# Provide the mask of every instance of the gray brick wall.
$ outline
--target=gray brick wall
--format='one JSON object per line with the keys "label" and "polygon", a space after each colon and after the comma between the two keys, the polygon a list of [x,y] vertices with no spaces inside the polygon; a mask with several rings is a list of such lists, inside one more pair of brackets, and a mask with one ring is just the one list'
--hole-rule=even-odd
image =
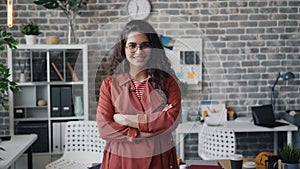
{"label": "gray brick wall", "polygon": [[0,138],[4,136],[9,136],[10,134],[9,116],[9,112],[6,110],[0,108]]}
{"label": "gray brick wall", "polygon": [[[270,95],[271,87],[275,80],[278,72],[283,72],[291,71],[295,73],[297,79],[287,82],[279,81],[277,88],[278,99],[276,108],[279,112],[288,109],[299,109],[299,54],[300,0],[268,0],[264,1],[256,0],[231,0],[227,1],[219,0],[212,1],[208,0],[152,0],[153,13],[148,19],[154,26],[159,33],[177,38],[184,37],[196,37],[203,38],[204,42],[203,63],[204,67],[203,82],[203,90],[198,90],[191,86],[188,95],[188,101],[214,99],[223,101],[241,115],[249,115],[251,106],[270,103]],[[94,119],[96,111],[95,84],[95,75],[99,64],[101,73],[106,73],[108,60],[104,56],[113,45],[122,24],[127,21],[125,8],[127,0],[90,0],[88,6],[82,10],[82,16],[77,17],[77,32],[81,43],[90,43],[89,58],[90,102],[90,118]],[[47,10],[32,3],[32,0],[20,0],[15,3],[15,25],[11,30],[20,43],[25,43],[23,36],[19,31],[22,23],[32,20],[41,24],[42,33],[39,38],[39,43],[45,43],[45,37],[51,35],[60,36],[62,44],[66,42],[66,34],[67,30],[66,19],[63,13],[58,10]],[[244,153],[251,156],[256,153],[257,147],[252,146],[262,138],[271,139],[271,135],[252,134],[238,135],[239,148]],[[187,158],[197,158],[196,137],[192,135],[186,138],[191,144],[186,144]],[[6,25],[5,0],[1,0],[0,9],[0,25]],[[267,141],[266,149],[272,147]],[[5,61],[5,56],[0,58]],[[100,79],[96,83],[101,83]]]}

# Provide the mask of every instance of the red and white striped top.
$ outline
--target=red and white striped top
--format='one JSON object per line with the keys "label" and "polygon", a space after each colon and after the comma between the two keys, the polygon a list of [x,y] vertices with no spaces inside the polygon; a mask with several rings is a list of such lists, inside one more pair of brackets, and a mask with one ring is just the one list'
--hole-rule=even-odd
{"label": "red and white striped top", "polygon": [[135,87],[135,92],[139,100],[141,100],[141,99],[143,92],[143,91],[145,87],[145,85],[147,81],[151,76],[149,74],[148,77],[145,79],[141,81],[138,81],[134,79],[132,80]]}

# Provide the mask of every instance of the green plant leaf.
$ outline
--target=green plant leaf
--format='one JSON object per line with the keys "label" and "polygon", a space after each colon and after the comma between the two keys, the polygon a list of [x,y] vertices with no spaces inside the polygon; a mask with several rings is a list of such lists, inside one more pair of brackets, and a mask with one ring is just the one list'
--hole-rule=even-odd
{"label": "green plant leaf", "polygon": [[30,22],[26,24],[23,24],[21,28],[21,32],[26,35],[37,35],[41,34],[40,29],[38,24],[33,22]]}
{"label": "green plant leaf", "polygon": [[289,144],[287,145],[286,145],[281,149],[279,149],[279,154],[283,162],[287,163],[291,163],[294,164],[299,162],[300,156],[300,151],[299,147],[295,145],[293,146]]}
{"label": "green plant leaf", "polygon": [[13,49],[17,49],[16,44],[17,46],[17,42],[12,35],[12,33],[8,32],[1,27],[0,28],[0,49],[1,51],[5,50],[5,46],[3,45],[8,45],[9,47]]}
{"label": "green plant leaf", "polygon": [[[9,78],[11,74],[10,73],[10,69],[1,62],[0,63],[0,105],[6,109],[8,109],[8,107],[6,103],[8,102],[8,90],[10,90],[13,92],[19,92],[20,90],[20,89],[14,81],[10,81]],[[6,49],[5,46],[5,45],[9,45],[7,46],[12,49],[17,49],[17,42],[13,36],[12,33],[8,32],[5,30],[0,25],[0,50],[2,51]]]}
{"label": "green plant leaf", "polygon": [[32,3],[35,3],[37,5],[42,5],[49,2],[48,0],[36,0]]}
{"label": "green plant leaf", "polygon": [[81,14],[79,10],[82,6],[86,6],[88,1],[89,0],[36,0],[33,2],[37,5],[41,5],[48,9],[55,9],[59,8],[63,10],[64,13],[68,16],[71,12],[71,11],[76,14],[79,15]]}
{"label": "green plant leaf", "polygon": [[44,5],[42,5],[48,9],[55,9],[59,7],[59,4],[55,2],[51,3],[45,4]]}

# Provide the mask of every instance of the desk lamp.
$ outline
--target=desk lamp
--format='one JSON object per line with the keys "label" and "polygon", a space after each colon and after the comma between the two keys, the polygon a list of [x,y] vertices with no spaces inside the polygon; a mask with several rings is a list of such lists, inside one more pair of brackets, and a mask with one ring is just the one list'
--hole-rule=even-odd
{"label": "desk lamp", "polygon": [[279,78],[281,78],[286,81],[287,80],[294,79],[295,77],[295,76],[292,72],[288,72],[284,74],[281,75],[280,72],[279,72],[275,82],[274,83],[272,87],[271,99],[272,109],[273,107],[273,112],[275,112],[275,102],[276,104],[275,99],[275,86],[277,85]]}

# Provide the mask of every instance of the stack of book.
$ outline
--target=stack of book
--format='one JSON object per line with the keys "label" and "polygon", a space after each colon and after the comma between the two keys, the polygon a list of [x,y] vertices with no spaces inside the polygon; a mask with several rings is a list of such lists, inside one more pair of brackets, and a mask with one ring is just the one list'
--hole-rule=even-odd
{"label": "stack of book", "polygon": [[217,160],[186,160],[186,165],[188,169],[222,169],[222,167]]}

